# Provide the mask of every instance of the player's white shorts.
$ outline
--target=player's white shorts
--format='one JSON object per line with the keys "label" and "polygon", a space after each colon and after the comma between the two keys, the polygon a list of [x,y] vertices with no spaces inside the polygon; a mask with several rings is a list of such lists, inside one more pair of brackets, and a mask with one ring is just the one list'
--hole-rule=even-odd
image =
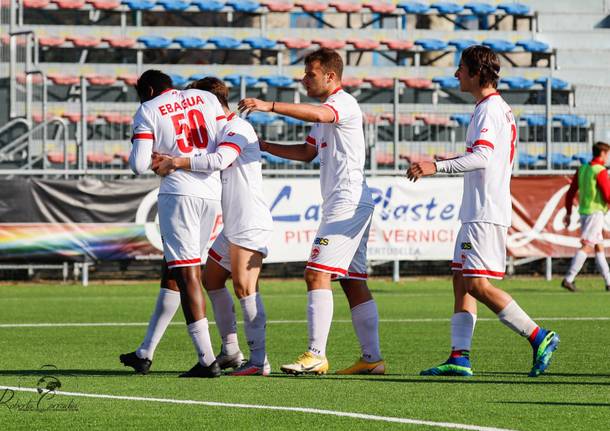
{"label": "player's white shorts", "polygon": [[580,222],[581,220],[581,240],[584,245],[595,245],[603,242],[603,230],[605,214],[602,212],[596,212],[589,215],[581,215]]}
{"label": "player's white shorts", "polygon": [[314,241],[306,268],[332,274],[334,279],[367,279],[367,244],[373,211],[373,207],[359,206],[327,218],[323,217]]}
{"label": "player's white shorts", "polygon": [[464,277],[482,277],[498,279],[502,279],[505,274],[506,262],[506,240],[508,228],[504,226],[497,225],[492,223],[478,222],[463,223],[457,236],[451,268],[455,271],[461,271]]}
{"label": "player's white shorts", "polygon": [[207,255],[211,235],[216,224],[216,219],[221,213],[221,206],[220,201],[210,200],[189,196],[169,194],[159,194],[158,199],[158,206],[159,224],[163,245],[164,257],[169,268],[200,265]]}
{"label": "player's white shorts", "polygon": [[273,232],[268,230],[263,230],[256,229],[247,232],[247,237],[244,235],[233,237],[229,240],[224,234],[222,230],[212,245],[209,251],[209,258],[215,261],[228,271],[231,272],[230,243],[237,245],[244,248],[262,253],[264,259],[268,254],[267,245],[269,242]]}

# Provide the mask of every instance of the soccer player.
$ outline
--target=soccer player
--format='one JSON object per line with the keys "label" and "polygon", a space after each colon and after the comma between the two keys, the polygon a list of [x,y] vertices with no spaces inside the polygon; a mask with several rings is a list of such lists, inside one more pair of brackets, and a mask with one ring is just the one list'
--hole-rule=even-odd
{"label": "soccer player", "polygon": [[575,278],[586,260],[588,255],[595,250],[595,258],[598,269],[604,278],[606,291],[610,291],[610,270],[605,256],[602,231],[604,224],[604,220],[610,201],[610,182],[605,164],[607,163],[610,152],[610,145],[602,142],[596,142],[592,148],[593,158],[591,162],[580,167],[574,175],[565,199],[566,214],[564,219],[564,223],[567,229],[570,223],[573,202],[577,192],[579,196],[579,212],[581,216],[581,247],[572,259],[571,264],[561,286],[573,292],[576,291]]}
{"label": "soccer player", "polygon": [[[134,353],[120,356],[121,362],[139,371],[148,371],[155,347],[181,302],[189,332],[199,359],[197,365],[180,377],[219,377],[221,371],[213,353],[205,313],[205,300],[201,288],[201,257],[207,246],[216,217],[220,212],[220,179],[218,174],[199,173],[181,170],[162,178],[158,199],[159,224],[163,242],[163,251],[170,278],[176,282],[163,284],[144,344]],[[209,93],[198,90],[179,91],[172,88],[171,77],[157,70],[148,70],[141,75],[136,85],[141,104],[134,118],[133,145],[129,160],[132,170],[137,174],[141,174],[150,168],[153,152],[164,153],[176,156],[187,154],[204,154],[215,148],[217,136],[226,122],[224,112],[216,97]],[[170,287],[178,285],[179,296]],[[155,325],[155,320],[161,320],[160,325]]]}
{"label": "soccer player", "polygon": [[229,110],[228,103],[228,90],[224,83],[216,78],[208,77],[193,83],[193,88],[208,91],[216,95],[227,117],[227,121],[215,152],[187,157],[157,156],[153,161],[153,169],[160,175],[166,175],[178,169],[200,172],[212,172],[221,170],[222,190],[223,230],[214,242],[209,252],[204,275],[204,285],[212,302],[215,318],[223,343],[221,354],[217,360],[225,364],[225,359],[241,355],[237,338],[235,313],[232,298],[225,286],[226,279],[231,275],[236,295],[239,299],[244,318],[244,325],[251,357],[230,374],[237,376],[266,375],[270,374],[270,366],[266,356],[265,339],[266,315],[262,300],[258,292],[258,279],[273,227],[271,214],[264,198],[262,179],[262,166],[258,138],[252,126]]}
{"label": "soccer player", "polygon": [[529,375],[533,377],[542,374],[548,366],[553,352],[560,341],[556,333],[539,327],[519,306],[510,295],[492,285],[488,279],[502,279],[505,273],[506,259],[506,238],[508,228],[511,224],[511,205],[510,182],[517,130],[511,109],[496,90],[499,77],[500,63],[497,54],[485,46],[472,46],[463,51],[460,63],[455,75],[460,83],[460,89],[473,95],[477,102],[467,132],[465,155],[451,160],[432,162],[413,163],[407,171],[408,178],[415,182],[420,177],[443,173],[464,173],[464,185],[460,216],[462,225],[457,238],[452,264],[454,296],[454,313],[451,319],[451,335],[452,351],[447,361],[438,366],[422,371],[421,375],[446,375],[469,376],[473,375],[469,356],[477,312],[477,300],[483,303],[496,314],[501,322],[520,335],[528,339],[533,349],[533,365]]}
{"label": "soccer player", "polygon": [[240,101],[239,108],[241,112],[273,112],[314,123],[306,142],[300,145],[284,145],[261,142],[261,149],[282,158],[309,162],[319,155],[320,161],[320,176],[322,199],[322,219],[304,272],[308,293],[307,311],[309,343],[308,350],[293,363],[281,366],[282,372],[290,374],[324,374],[330,369],[326,356],[326,346],[333,313],[333,299],[330,278],[338,278],[350,305],[353,324],[362,349],[362,358],[339,374],[382,374],[386,368],[379,347],[377,306],[366,283],[367,275],[366,254],[369,232],[374,206],[371,193],[364,178],[365,146],[363,131],[362,113],[355,98],[341,88],[343,63],[339,53],[329,49],[321,49],[309,54],[305,59],[305,74],[302,82],[309,96],[322,101],[321,105],[272,102],[249,98]]}

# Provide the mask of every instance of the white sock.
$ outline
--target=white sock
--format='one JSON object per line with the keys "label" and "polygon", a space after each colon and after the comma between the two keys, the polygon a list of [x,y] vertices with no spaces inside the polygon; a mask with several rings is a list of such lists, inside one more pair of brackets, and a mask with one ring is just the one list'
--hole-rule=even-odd
{"label": "white sock", "polygon": [[376,362],[382,360],[380,349],[378,327],[379,319],[378,310],[374,300],[370,300],[360,304],[351,309],[352,322],[357,336],[360,342],[363,359],[368,362]]}
{"label": "white sock", "polygon": [[497,315],[501,322],[520,335],[524,337],[529,337],[538,326],[520,307],[513,299],[503,310],[501,310]]}
{"label": "white sock", "polygon": [[472,339],[476,323],[477,316],[469,312],[460,312],[458,313],[454,313],[451,318],[451,339],[452,351],[461,350],[471,350]]}
{"label": "white sock", "polygon": [[316,355],[325,356],[326,352],[326,346],[332,320],[333,312],[333,300],[332,291],[328,289],[316,289],[308,292],[308,306],[307,310],[308,324],[309,345],[308,350]]}
{"label": "white sock", "polygon": [[244,327],[250,351],[250,361],[257,365],[263,365],[265,360],[265,343],[266,315],[262,300],[259,294],[256,293],[240,299],[240,302],[243,313],[244,321]]}
{"label": "white sock", "polygon": [[587,258],[587,253],[581,250],[579,250],[574,256],[572,260],[568,271],[565,278],[569,283],[573,282],[576,276],[579,272],[584,264]]}
{"label": "white sock", "polygon": [[607,262],[604,252],[597,252],[595,256],[596,261],[598,269],[604,279],[606,286],[610,285],[610,269]]}
{"label": "white sock", "polygon": [[222,349],[225,354],[232,355],[240,351],[237,336],[237,328],[234,304],[232,297],[227,288],[225,287],[221,289],[211,290],[207,292],[213,307],[215,322],[222,340]]}
{"label": "white sock", "polygon": [[180,293],[169,289],[161,288],[157,300],[155,308],[148,325],[146,335],[142,343],[136,351],[136,355],[141,359],[147,358],[152,361],[154,354],[156,348],[179,307],[181,302],[180,297]]}
{"label": "white sock", "polygon": [[215,361],[215,357],[213,351],[210,338],[207,318],[202,319],[192,323],[187,326],[188,332],[194,344],[198,357],[199,363],[204,366],[208,366]]}

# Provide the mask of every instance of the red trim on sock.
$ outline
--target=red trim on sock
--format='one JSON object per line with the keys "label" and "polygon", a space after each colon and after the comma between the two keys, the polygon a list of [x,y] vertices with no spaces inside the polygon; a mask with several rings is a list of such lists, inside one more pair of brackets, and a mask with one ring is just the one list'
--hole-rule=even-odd
{"label": "red trim on sock", "polygon": [[533,332],[532,332],[528,338],[529,341],[532,342],[534,341],[538,333],[539,333],[540,327],[536,327]]}
{"label": "red trim on sock", "polygon": [[456,351],[452,351],[450,357],[452,358],[465,357],[467,356],[462,353],[464,351],[462,350],[454,350]]}

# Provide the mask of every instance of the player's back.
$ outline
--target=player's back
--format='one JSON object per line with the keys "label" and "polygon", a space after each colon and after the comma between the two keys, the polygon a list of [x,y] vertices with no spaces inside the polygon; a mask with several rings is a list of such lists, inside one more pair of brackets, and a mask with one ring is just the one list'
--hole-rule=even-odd
{"label": "player's back", "polygon": [[[145,117],[142,121],[151,124],[154,136],[153,152],[175,156],[192,156],[199,153],[211,152],[215,150],[219,134],[226,121],[222,108],[216,97],[211,93],[204,91],[193,89],[183,91],[172,89],[164,92],[153,99],[144,103],[139,110],[135,122],[140,117]],[[178,170],[161,179],[160,194],[176,194],[194,196],[210,199],[220,199],[220,178],[217,172],[212,174],[182,170]]]}

